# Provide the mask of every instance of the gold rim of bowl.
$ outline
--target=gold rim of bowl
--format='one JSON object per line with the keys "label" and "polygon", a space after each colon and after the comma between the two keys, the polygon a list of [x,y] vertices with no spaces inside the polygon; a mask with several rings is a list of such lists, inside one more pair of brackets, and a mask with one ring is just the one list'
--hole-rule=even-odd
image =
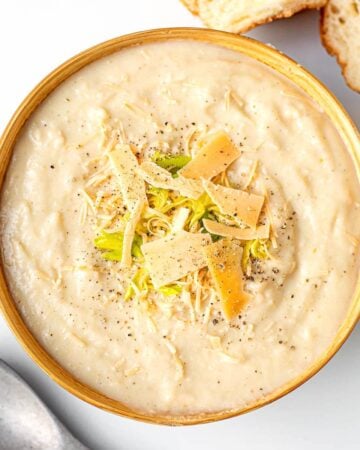
{"label": "gold rim of bowl", "polygon": [[[194,40],[218,45],[246,55],[269,66],[289,79],[309,95],[328,115],[340,134],[355,165],[358,179],[360,179],[360,139],[358,131],[341,104],[320,81],[294,61],[273,48],[250,38],[213,30],[192,28],[165,28],[134,33],[116,38],[97,45],[71,58],[52,72],[34,88],[17,109],[7,126],[0,140],[0,189],[1,189],[16,140],[25,122],[41,102],[66,79],[87,65],[103,57],[132,46],[177,39]],[[10,327],[20,343],[31,357],[52,379],[69,392],[88,403],[107,411],[126,417],[151,423],[173,425],[187,425],[211,422],[236,416],[256,409],[277,400],[302,384],[319,371],[336,353],[348,337],[360,317],[360,281],[358,283],[347,314],[331,344],[318,360],[297,377],[273,392],[240,409],[182,416],[173,416],[157,414],[153,415],[133,409],[98,392],[79,381],[59,364],[40,344],[32,334],[20,314],[8,288],[4,274],[3,265],[1,260],[0,275],[0,307]]]}

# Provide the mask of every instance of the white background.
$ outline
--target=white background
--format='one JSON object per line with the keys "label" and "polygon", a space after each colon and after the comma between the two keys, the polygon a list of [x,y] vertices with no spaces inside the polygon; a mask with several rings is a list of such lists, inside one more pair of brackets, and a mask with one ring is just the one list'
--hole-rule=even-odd
{"label": "white background", "polygon": [[[237,418],[212,424],[182,428],[172,428],[138,423],[106,413],[86,404],[64,391],[48,378],[29,358],[13,337],[4,321],[0,316],[0,357],[16,368],[75,435],[92,449],[141,450],[243,450],[269,449],[274,450],[354,450],[360,448],[359,430],[360,408],[360,329],[355,330],[349,340],[331,362],[314,378],[288,396],[265,408]],[[151,28],[175,26],[201,26],[200,22],[189,14],[177,0],[0,0],[0,130],[4,127],[17,105],[33,86],[52,69],[76,53],[94,44],[122,34]],[[336,62],[327,55],[320,43],[318,29],[318,12],[306,12],[293,18],[260,27],[250,33],[253,37],[272,44],[298,61],[315,74],[337,95],[359,126],[360,122],[360,96],[346,87]]]}

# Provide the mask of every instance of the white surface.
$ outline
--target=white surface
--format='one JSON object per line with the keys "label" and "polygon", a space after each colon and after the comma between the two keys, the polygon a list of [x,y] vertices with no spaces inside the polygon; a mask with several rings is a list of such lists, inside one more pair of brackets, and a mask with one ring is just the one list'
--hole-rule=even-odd
{"label": "white surface", "polygon": [[[138,423],[108,414],[82,402],[61,389],[34,364],[15,340],[3,319],[0,316],[0,357],[17,369],[76,436],[92,449],[105,450],[201,450],[234,449],[255,450],[265,449],[278,450],[323,450],[342,449],[351,450],[359,448],[358,425],[360,414],[360,327],[356,330],[338,354],[317,376],[288,396],[269,406],[238,418],[212,424],[183,428],[162,427]],[[65,59],[92,45],[118,35],[150,28],[173,26],[200,26],[200,22],[191,16],[177,0],[11,0],[0,2],[1,25],[0,30],[1,71],[0,80],[0,128],[3,128],[20,101],[37,82]],[[274,45],[301,63],[321,79],[337,95],[359,126],[360,122],[360,96],[346,87],[334,60],[327,55],[320,43],[318,31],[318,12],[307,12],[290,19],[263,26],[251,32],[251,36]]]}

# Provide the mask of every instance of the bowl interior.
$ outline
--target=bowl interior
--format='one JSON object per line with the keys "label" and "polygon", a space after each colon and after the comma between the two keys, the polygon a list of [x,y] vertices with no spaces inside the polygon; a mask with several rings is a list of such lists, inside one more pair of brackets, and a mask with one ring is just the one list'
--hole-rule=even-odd
{"label": "bowl interior", "polygon": [[[0,187],[2,186],[13,148],[18,135],[27,119],[41,102],[60,84],[70,76],[91,62],[127,47],[152,42],[174,39],[185,39],[202,41],[222,46],[236,51],[253,58],[269,66],[291,80],[314,99],[327,114],[335,125],[345,144],[354,162],[359,180],[360,178],[360,140],[356,128],[342,106],[321,82],[292,60],[270,47],[249,38],[212,30],[188,28],[172,28],[146,31],[116,38],[93,47],[72,58],[51,73],[42,81],[35,88],[25,99],[19,107],[10,121],[0,141]],[[153,416],[129,408],[120,402],[111,399],[99,393],[75,379],[72,375],[61,367],[44,349],[30,332],[17,309],[9,291],[1,262],[0,279],[0,306],[4,315],[17,338],[36,363],[55,381],[68,391],[91,404],[117,414],[135,419],[159,424],[184,425],[209,422],[235,416],[257,408],[276,400],[294,389],[314,375],[336,353],[348,336],[358,320],[360,313],[360,287],[359,282],[347,316],[330,346],[319,360],[298,377],[279,389],[245,408],[229,411],[182,417]]]}

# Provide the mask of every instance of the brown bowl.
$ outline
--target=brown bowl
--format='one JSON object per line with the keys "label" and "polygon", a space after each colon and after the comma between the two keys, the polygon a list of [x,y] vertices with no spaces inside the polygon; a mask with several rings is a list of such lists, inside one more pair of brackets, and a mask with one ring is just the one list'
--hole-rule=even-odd
{"label": "brown bowl", "polygon": [[[192,28],[168,28],[135,33],[110,40],[89,49],[72,58],[56,69],[37,85],[21,104],[8,124],[0,141],[0,189],[1,189],[15,142],[25,122],[43,100],[66,79],[85,66],[103,57],[125,48],[146,43],[176,39],[187,39],[211,43],[233,50],[253,58],[269,66],[289,79],[314,99],[328,115],[340,134],[354,162],[358,178],[360,173],[360,138],[356,128],[342,106],[321,82],[295,62],[269,46],[246,37],[218,31]],[[178,416],[150,415],[130,408],[118,401],[113,400],[101,394],[79,381],[57,363],[55,359],[43,348],[32,334],[21,316],[11,295],[1,265],[0,272],[0,306],[9,325],[19,341],[32,358],[51,378],[68,391],[83,400],[104,410],[130,418],[158,424],[179,425],[186,425],[211,422],[239,415],[258,408],[276,400],[295,389],[319,371],[336,353],[347,338],[360,317],[360,282],[358,282],[348,313],[329,347],[317,361],[302,374],[272,393],[241,409],[196,415]]]}

